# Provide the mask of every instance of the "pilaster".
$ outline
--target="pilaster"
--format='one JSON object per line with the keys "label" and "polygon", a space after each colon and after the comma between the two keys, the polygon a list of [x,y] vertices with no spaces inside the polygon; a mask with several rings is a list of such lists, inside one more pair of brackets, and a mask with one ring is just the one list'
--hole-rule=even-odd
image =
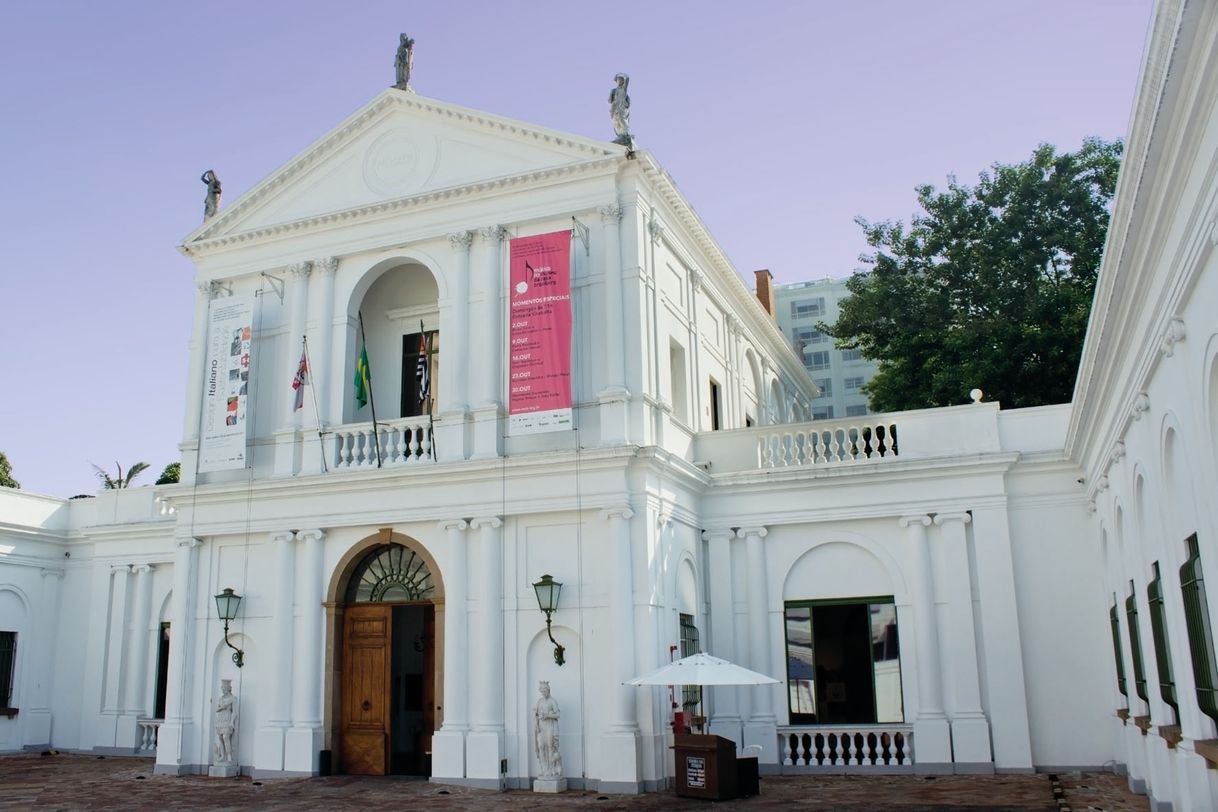
{"label": "pilaster", "polygon": [[620,225],[623,209],[617,203],[599,207],[604,233],[604,283],[605,365],[606,383],[598,395],[600,406],[601,444],[607,446],[624,444],[627,439],[627,407],[630,396],[625,384],[624,319],[623,306]]}
{"label": "pilaster", "polygon": [[275,689],[271,692],[269,706],[255,734],[254,765],[256,775],[262,771],[272,774],[283,772],[286,733],[292,722],[294,632],[295,562],[295,548],[297,535],[293,530],[271,533],[273,549],[275,588],[271,622],[273,633],[266,672]]}
{"label": "pilaster", "polygon": [[947,608],[945,631],[952,644],[948,660],[951,676],[949,683],[953,692],[949,715],[956,772],[984,772],[993,770],[989,723],[981,708],[978,660],[966,529],[972,517],[966,512],[937,514],[934,521],[942,529],[943,579],[938,585],[947,588],[938,593]]}
{"label": "pilaster", "polygon": [[326,534],[321,528],[298,530],[295,537],[303,544],[297,555],[301,574],[297,599],[297,642],[294,654],[292,689],[292,728],[286,732],[284,747],[284,772],[316,774],[323,735],[321,705],[320,676],[323,666],[321,644],[324,637],[323,577],[322,570],[323,544]]}
{"label": "pilaster", "polygon": [[189,773],[208,761],[206,754],[195,754],[192,746],[195,721],[190,703],[192,670],[189,666],[189,655],[194,643],[193,627],[194,588],[200,539],[180,536],[177,541],[174,564],[173,604],[171,626],[171,638],[166,705],[166,718],[159,731],[155,769],[156,774],[178,774]]}
{"label": "pilaster", "polygon": [[449,564],[442,576],[445,588],[444,653],[444,715],[442,727],[433,737],[432,777],[437,780],[463,779],[466,775],[465,748],[468,730],[468,700],[469,692],[467,552],[465,534],[468,524],[464,519],[450,519],[440,522],[439,528],[447,533],[446,544]]}
{"label": "pilaster", "polygon": [[906,530],[907,542],[912,549],[909,556],[913,566],[914,655],[917,665],[918,705],[914,722],[914,734],[918,748],[917,771],[924,773],[941,773],[950,770],[952,755],[950,732],[943,707],[939,637],[934,597],[935,593],[931,552],[927,529],[932,521],[929,515],[912,515],[900,518],[899,523]]}
{"label": "pilaster", "polygon": [[503,788],[504,778],[500,768],[501,760],[505,756],[504,745],[505,722],[502,695],[505,680],[504,665],[504,637],[502,571],[502,521],[498,516],[473,518],[470,522],[470,528],[479,530],[478,552],[479,602],[478,627],[475,631],[470,652],[472,683],[470,687],[471,705],[471,730],[467,737],[466,756],[466,775],[480,787]]}
{"label": "pilaster", "polygon": [[[770,642],[768,608],[769,600],[764,546],[763,540],[769,532],[763,527],[747,527],[737,530],[737,537],[744,539],[747,564],[749,625],[749,669],[769,675]],[[777,747],[777,721],[773,709],[773,693],[769,686],[758,686],[752,689],[752,706],[750,714],[744,725],[744,740],[746,745],[758,745],[763,749],[759,757],[760,763],[775,764],[779,762]]]}
{"label": "pilaster", "polygon": [[610,690],[610,723],[602,738],[601,790],[634,794],[642,790],[641,759],[639,749],[639,728],[637,720],[636,688],[623,684],[635,675],[634,628],[634,596],[632,572],[632,549],[630,521],[635,515],[628,505],[617,505],[601,511],[601,518],[608,523],[608,543],[610,547],[610,603],[609,612],[614,686]]}
{"label": "pilaster", "polygon": [[[703,537],[708,543],[710,627],[710,654],[732,662],[738,661],[735,644],[734,621],[734,603],[731,561],[731,541],[735,534],[730,528],[704,530]],[[733,685],[704,689],[711,700],[710,732],[733,740],[739,745],[743,744],[742,722],[736,696],[737,689]]]}
{"label": "pilaster", "polygon": [[307,387],[312,390],[312,398],[307,395],[300,419],[302,442],[300,474],[322,474],[329,462],[323,458],[326,450],[318,429],[330,425],[331,392],[333,383],[332,348],[334,292],[335,282],[339,261],[337,257],[327,257],[314,261],[309,303],[312,314],[309,321],[314,327],[307,332],[309,370]]}

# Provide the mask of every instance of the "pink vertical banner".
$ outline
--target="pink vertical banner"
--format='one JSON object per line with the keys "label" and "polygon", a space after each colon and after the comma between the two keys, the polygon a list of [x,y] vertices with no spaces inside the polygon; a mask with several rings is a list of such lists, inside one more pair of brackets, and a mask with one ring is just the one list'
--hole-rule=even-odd
{"label": "pink vertical banner", "polygon": [[572,321],[570,288],[571,230],[517,238],[510,241],[509,279],[509,431],[515,435],[572,429],[571,362],[571,341]]}

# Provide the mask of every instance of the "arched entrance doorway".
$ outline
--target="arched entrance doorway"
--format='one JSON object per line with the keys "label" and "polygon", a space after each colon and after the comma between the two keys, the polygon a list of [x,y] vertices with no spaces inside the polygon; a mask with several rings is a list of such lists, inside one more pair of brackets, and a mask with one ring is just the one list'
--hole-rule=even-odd
{"label": "arched entrance doorway", "polygon": [[435,585],[429,563],[415,551],[399,543],[384,542],[367,549],[352,568],[339,598],[342,605],[341,668],[339,683],[339,746],[340,770],[349,774],[373,775],[396,774],[429,775],[432,736],[435,726]]}

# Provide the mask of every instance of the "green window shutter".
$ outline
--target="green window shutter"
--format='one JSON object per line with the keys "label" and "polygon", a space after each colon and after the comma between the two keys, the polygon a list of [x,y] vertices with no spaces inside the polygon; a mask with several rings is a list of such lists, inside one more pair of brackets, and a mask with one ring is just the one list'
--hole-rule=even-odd
{"label": "green window shutter", "polygon": [[1148,585],[1147,592],[1156,662],[1161,696],[1164,702],[1178,711],[1178,703],[1171,664],[1170,650],[1166,628],[1165,604],[1158,562],[1154,562],[1152,566],[1154,578]]}
{"label": "green window shutter", "polygon": [[1215,664],[1215,657],[1197,536],[1194,532],[1186,541],[1189,557],[1179,570],[1192,665],[1196,684],[1198,704],[1201,711],[1213,719],[1218,720],[1218,668]]}
{"label": "green window shutter", "polygon": [[1149,702],[1141,647],[1135,594],[1133,582],[1130,581],[1130,593],[1125,602],[1126,615],[1134,674],[1134,685],[1136,694],[1145,702]]}
{"label": "green window shutter", "polygon": [[1118,608],[1115,602],[1110,609],[1110,621],[1115,660],[1118,690],[1123,695],[1128,696],[1120,638]]}

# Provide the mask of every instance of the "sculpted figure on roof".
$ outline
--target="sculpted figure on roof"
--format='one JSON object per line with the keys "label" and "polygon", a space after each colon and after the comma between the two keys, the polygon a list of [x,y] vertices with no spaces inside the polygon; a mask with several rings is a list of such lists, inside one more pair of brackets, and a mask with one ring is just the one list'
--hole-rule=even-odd
{"label": "sculpted figure on roof", "polygon": [[622,72],[613,77],[616,84],[609,95],[610,111],[611,119],[616,136],[613,142],[629,147],[633,146],[633,139],[629,131],[630,99],[627,91],[630,77]]}
{"label": "sculpted figure on roof", "polygon": [[410,79],[413,62],[413,47],[415,41],[402,32],[395,58],[396,81],[394,87],[403,90],[413,90],[410,86]]}

